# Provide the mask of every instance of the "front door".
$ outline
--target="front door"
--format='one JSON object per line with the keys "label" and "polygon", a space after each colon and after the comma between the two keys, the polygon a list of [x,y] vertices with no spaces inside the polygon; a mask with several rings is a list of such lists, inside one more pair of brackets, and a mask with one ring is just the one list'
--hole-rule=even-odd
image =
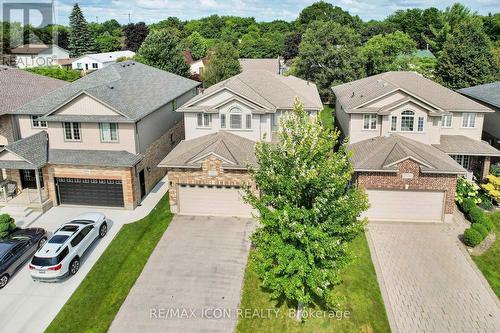
{"label": "front door", "polygon": [[[35,172],[35,170],[31,170],[23,169],[24,170],[19,170],[20,172],[21,180],[21,184],[22,188],[26,188],[35,189],[37,188]],[[43,185],[43,181],[41,172],[39,173],[40,177],[40,181]]]}
{"label": "front door", "polygon": [[146,190],[145,177],[144,170],[143,170],[139,172],[139,176],[140,190],[141,199],[144,198],[145,194],[146,194]]}

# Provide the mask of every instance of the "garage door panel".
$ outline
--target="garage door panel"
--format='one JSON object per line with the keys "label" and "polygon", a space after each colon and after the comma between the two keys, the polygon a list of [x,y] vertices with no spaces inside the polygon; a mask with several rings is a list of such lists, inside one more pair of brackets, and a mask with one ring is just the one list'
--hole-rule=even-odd
{"label": "garage door panel", "polygon": [[56,178],[58,193],[60,204],[115,207],[124,207],[123,192],[123,187],[121,181],[111,180],[81,179],[79,178]]}
{"label": "garage door panel", "polygon": [[366,190],[370,203],[370,207],[365,215],[369,220],[406,221],[411,221],[416,222],[420,221],[427,222],[433,222],[442,221],[443,217],[444,199],[444,192],[418,191],[373,190]]}
{"label": "garage door panel", "polygon": [[252,208],[243,201],[241,189],[233,187],[199,186],[194,186],[180,185],[178,191],[179,210],[180,214],[193,215],[235,216],[244,217],[251,217]]}

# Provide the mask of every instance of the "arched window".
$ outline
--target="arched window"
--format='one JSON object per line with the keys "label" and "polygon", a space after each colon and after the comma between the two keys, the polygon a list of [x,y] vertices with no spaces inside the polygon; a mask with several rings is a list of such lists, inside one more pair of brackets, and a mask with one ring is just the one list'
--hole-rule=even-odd
{"label": "arched window", "polygon": [[242,129],[242,110],[238,107],[233,107],[229,110],[230,124],[230,128],[233,129]]}
{"label": "arched window", "polygon": [[414,131],[414,123],[415,113],[412,111],[408,110],[401,112],[401,131]]}

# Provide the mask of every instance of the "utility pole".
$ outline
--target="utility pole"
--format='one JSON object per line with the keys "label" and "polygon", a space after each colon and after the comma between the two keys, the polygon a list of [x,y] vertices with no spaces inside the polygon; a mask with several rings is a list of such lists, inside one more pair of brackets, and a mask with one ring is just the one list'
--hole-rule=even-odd
{"label": "utility pole", "polygon": [[130,25],[131,21],[131,15],[132,14],[128,13],[128,22]]}

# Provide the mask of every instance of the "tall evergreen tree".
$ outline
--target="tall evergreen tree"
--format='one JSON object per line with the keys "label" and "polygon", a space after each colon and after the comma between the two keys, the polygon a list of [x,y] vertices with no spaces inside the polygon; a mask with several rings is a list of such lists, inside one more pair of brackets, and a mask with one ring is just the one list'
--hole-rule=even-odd
{"label": "tall evergreen tree", "polygon": [[70,57],[77,57],[84,54],[90,53],[95,51],[95,45],[87,23],[83,14],[77,2],[73,8],[69,18],[70,24],[69,45]]}
{"label": "tall evergreen tree", "polygon": [[466,87],[478,85],[499,80],[500,72],[494,61],[491,47],[491,43],[483,28],[481,21],[478,19],[468,19],[461,23],[447,38],[442,51],[438,59],[436,70],[436,77],[445,85],[453,89],[458,89]]}

